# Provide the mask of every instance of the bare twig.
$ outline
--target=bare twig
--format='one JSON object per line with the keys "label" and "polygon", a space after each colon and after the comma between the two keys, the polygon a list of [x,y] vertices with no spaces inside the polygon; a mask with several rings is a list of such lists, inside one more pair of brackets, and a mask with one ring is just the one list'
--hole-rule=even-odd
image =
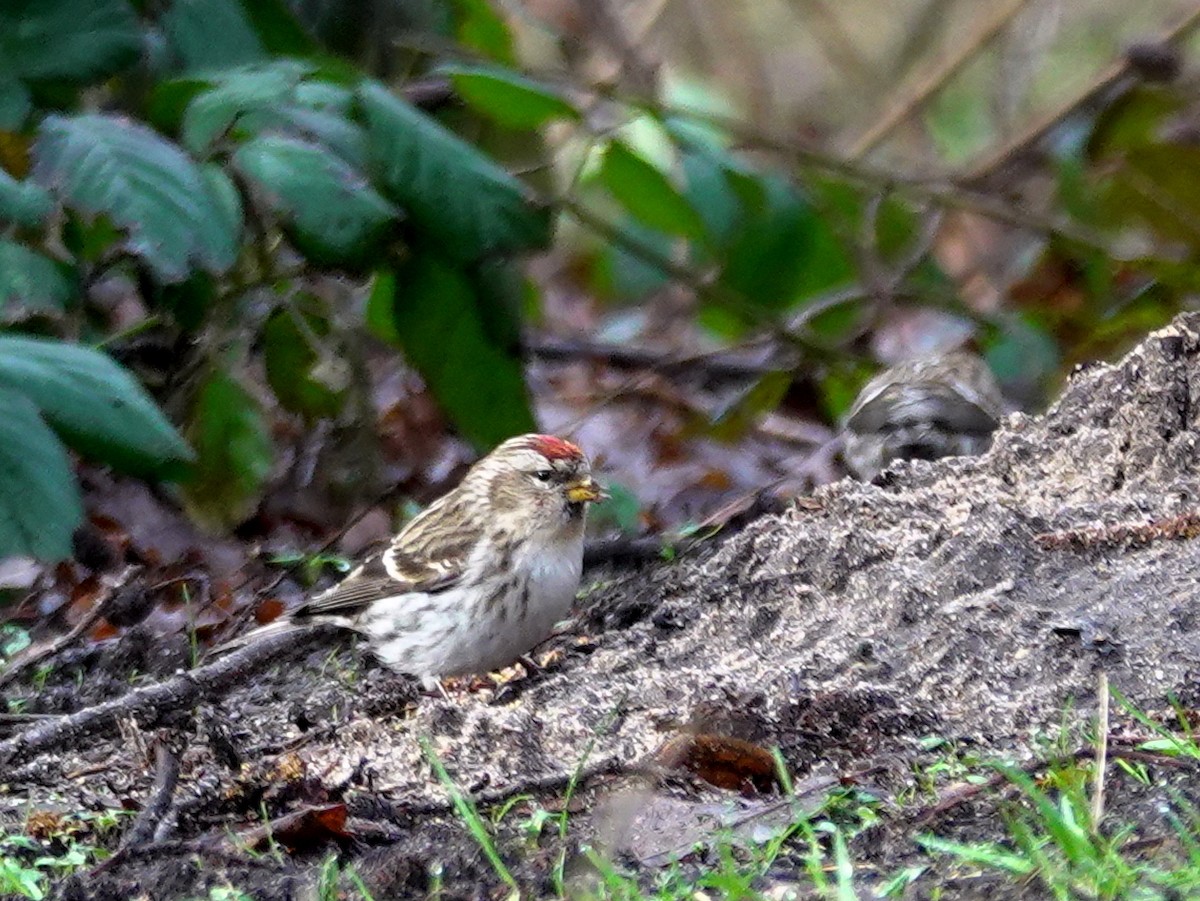
{"label": "bare twig", "polygon": [[110,599],[120,591],[139,567],[129,565],[111,581],[101,592],[85,615],[70,631],[51,642],[32,651],[11,664],[7,670],[0,675],[0,689],[26,672],[58,654],[89,632],[104,615]]}
{"label": "bare twig", "polygon": [[151,841],[158,825],[170,808],[179,776],[180,768],[179,758],[168,746],[167,742],[160,737],[155,746],[155,780],[148,800],[126,835],[118,854],[127,853],[129,849],[143,845]]}
{"label": "bare twig", "polygon": [[[1095,80],[1076,96],[1044,116],[1025,131],[974,166],[963,182],[970,184],[981,184],[1014,160],[1033,149],[1050,132],[1076,111],[1086,107],[1105,94],[1130,73],[1130,64],[1128,58],[1123,58],[1099,74]],[[1164,44],[1176,44],[1187,38],[1200,24],[1200,5],[1152,42]]]}
{"label": "bare twig", "polygon": [[192,705],[203,698],[221,694],[248,676],[264,668],[278,658],[338,631],[326,625],[314,624],[309,627],[263,638],[233,652],[212,663],[181,673],[170,679],[139,688],[117,698],[84,709],[73,714],[39,722],[0,744],[0,768],[16,766],[52,749],[61,750],[73,746],[89,736],[113,729],[122,717],[135,717],[143,727],[151,727],[172,711]]}
{"label": "bare twig", "polygon": [[1002,33],[1012,20],[1027,4],[1030,0],[1009,0],[978,33],[964,42],[953,56],[943,62],[921,80],[904,96],[895,102],[889,110],[882,115],[878,122],[855,142],[849,152],[850,159],[859,159],[879,144],[897,127],[922,108],[933,97],[968,63],[983,49]]}
{"label": "bare twig", "polygon": [[605,363],[617,368],[643,368],[666,374],[673,374],[685,371],[698,371],[715,376],[732,378],[759,377],[793,366],[794,360],[762,359],[767,355],[759,351],[752,354],[740,353],[736,347],[721,351],[682,355],[652,348],[621,345],[584,339],[539,335],[527,337],[523,344],[524,350],[533,356],[549,360],[589,359]]}

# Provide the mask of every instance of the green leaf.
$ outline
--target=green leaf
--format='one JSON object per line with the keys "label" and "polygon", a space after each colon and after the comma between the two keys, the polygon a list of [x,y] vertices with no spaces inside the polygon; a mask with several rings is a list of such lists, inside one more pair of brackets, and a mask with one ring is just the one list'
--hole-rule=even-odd
{"label": "green leaf", "polygon": [[396,332],[407,360],[420,372],[435,397],[463,435],[480,449],[488,448],[513,435],[533,430],[535,426],[519,358],[505,353],[487,338],[476,294],[467,275],[427,254],[412,258],[396,271],[393,311]]}
{"label": "green leaf", "polygon": [[779,371],[766,374],[743,390],[717,411],[707,425],[706,433],[717,440],[727,442],[739,441],[766,413],[774,411],[783,400],[792,383],[792,372]]}
{"label": "green leaf", "polygon": [[[593,291],[622,300],[639,300],[666,287],[673,277],[651,261],[621,245],[609,244],[602,247],[593,270]],[[626,216],[620,223],[622,232],[636,239],[639,245],[653,251],[659,258],[668,260],[672,258],[673,244],[678,240],[661,232],[650,229]]]}
{"label": "green leaf", "polygon": [[1193,248],[1200,247],[1200,176],[1196,168],[1200,163],[1200,147],[1178,144],[1158,144],[1139,147],[1126,152],[1122,164],[1108,181],[1108,190],[1102,194],[1102,207],[1114,223],[1128,223],[1131,218],[1139,219],[1165,239],[1183,241]]}
{"label": "green leaf", "polygon": [[727,249],[720,279],[722,286],[769,313],[791,309],[804,298],[852,279],[855,268],[829,227],[796,189],[781,179],[773,177],[763,180],[766,194],[763,207],[749,214]]}
{"label": "green leaf", "polygon": [[550,211],[534,206],[525,186],[480,152],[407,103],[398,99],[380,84],[371,82],[359,88],[359,97],[367,122],[373,168],[386,193],[404,209],[411,223],[429,239],[428,243],[459,260],[473,260],[492,253],[510,252],[546,246],[550,239]]}
{"label": "green leaf", "polygon": [[158,478],[177,478],[194,455],[137,381],[111,358],[93,349],[51,340],[4,335],[0,337],[0,388],[27,396],[64,441],[79,452],[127,472]]}
{"label": "green leaf", "polygon": [[[291,306],[277,308],[268,319],[261,334],[267,382],[285,409],[304,415],[309,421],[336,416],[344,406],[349,380],[348,366],[334,348],[329,320],[315,311],[315,299],[307,298],[310,302],[303,305],[300,297]],[[304,327],[298,320],[302,315]],[[319,345],[313,346],[314,339]]]}
{"label": "green leaf", "polygon": [[28,311],[62,312],[77,292],[77,283],[72,279],[70,269],[65,265],[42,255],[19,243],[0,239],[0,309],[8,318],[10,305],[17,305]]}
{"label": "green leaf", "polygon": [[321,80],[302,81],[317,69],[292,60],[278,60],[270,63],[253,65],[222,73],[214,83],[193,94],[182,117],[181,140],[187,148],[198,154],[210,153],[214,144],[223,139],[237,141],[268,132],[288,134],[309,139],[326,146],[354,166],[364,168],[367,164],[367,140],[365,131],[348,117],[352,109],[354,96],[346,87]]}
{"label": "green leaf", "polygon": [[174,0],[160,21],[170,45],[182,60],[186,72],[226,69],[264,59],[267,53],[247,11],[238,0]]}
{"label": "green leaf", "polygon": [[374,273],[364,315],[364,321],[369,332],[384,342],[399,346],[400,336],[396,329],[394,307],[396,292],[396,274],[388,268]]}
{"label": "green leaf", "polygon": [[53,200],[46,190],[33,182],[17,180],[0,168],[0,220],[27,227],[38,227],[43,223],[53,209]]}
{"label": "green leaf", "polygon": [[15,132],[21,130],[33,106],[29,91],[20,80],[0,71],[0,130]]}
{"label": "green leaf", "polygon": [[214,371],[201,386],[184,432],[195,447],[198,459],[193,478],[183,485],[185,501],[191,515],[207,527],[220,530],[228,529],[245,520],[256,509],[271,469],[273,450],[269,432],[258,404],[250,393],[233,377],[223,371]]}
{"label": "green leaf", "polygon": [[52,115],[44,119],[34,151],[36,180],[73,206],[92,215],[104,214],[126,233],[124,247],[145,260],[162,282],[185,280],[195,265],[217,274],[228,270],[236,260],[240,241],[240,223],[231,221],[227,199],[220,197],[209,179],[177,146],[143,126],[107,115],[86,114],[72,117]]}
{"label": "green leaf", "polygon": [[397,210],[373,189],[364,177],[331,152],[319,145],[284,136],[266,135],[247,143],[234,154],[234,165],[263,192],[270,206],[280,217],[294,243],[308,258],[319,265],[360,265],[370,258],[397,219]]}
{"label": "green leaf", "polygon": [[1141,84],[1134,86],[1104,108],[1097,117],[1084,149],[1089,160],[1103,160],[1123,152],[1161,141],[1161,128],[1168,118],[1186,108],[1187,100],[1180,91],[1162,86]]}
{"label": "green leaf", "polygon": [[115,72],[136,59],[141,50],[142,35],[135,12],[125,0],[15,0],[0,5],[0,82],[13,78],[29,81],[54,80],[81,84],[101,79]]}
{"label": "green leaf", "polygon": [[636,494],[629,488],[624,485],[609,481],[606,487],[609,496],[595,506],[589,518],[589,528],[600,531],[615,529],[626,535],[637,535],[642,529],[640,516],[642,505]]}
{"label": "green leaf", "polygon": [[305,29],[293,13],[291,5],[284,0],[245,0],[243,6],[263,46],[271,53],[278,56],[304,56],[314,54],[320,49],[316,41]]}
{"label": "green leaf", "polygon": [[619,141],[613,141],[606,149],[600,172],[600,180],[629,213],[648,227],[661,231],[694,239],[705,237],[706,233],[703,222],[697,212],[663,173]]}
{"label": "green leaf", "polygon": [[496,62],[511,65],[517,63],[512,35],[502,15],[486,0],[453,0],[458,43],[475,51]]}
{"label": "green leaf", "polygon": [[184,146],[195,154],[205,153],[211,145],[232,129],[239,116],[248,111],[272,109],[290,99],[295,88],[312,68],[292,60],[279,60],[268,63],[250,65],[222,72],[213,88],[199,92],[189,103],[183,117],[180,138]]}
{"label": "green leaf", "polygon": [[83,518],[83,507],[65,449],[38,413],[36,405],[27,397],[16,391],[0,392],[0,488],[0,558],[17,555],[55,561],[69,557],[72,552],[72,534]]}
{"label": "green leaf", "polygon": [[726,170],[717,155],[707,152],[685,151],[682,158],[687,187],[686,196],[688,201],[702,219],[706,230],[719,244],[726,244],[735,237],[744,217],[742,202]]}
{"label": "green leaf", "polygon": [[555,119],[578,121],[581,117],[580,112],[556,90],[533,80],[519,73],[493,67],[458,65],[447,65],[439,68],[440,72],[449,76],[456,91],[466,103],[503,126],[516,129],[536,129]]}

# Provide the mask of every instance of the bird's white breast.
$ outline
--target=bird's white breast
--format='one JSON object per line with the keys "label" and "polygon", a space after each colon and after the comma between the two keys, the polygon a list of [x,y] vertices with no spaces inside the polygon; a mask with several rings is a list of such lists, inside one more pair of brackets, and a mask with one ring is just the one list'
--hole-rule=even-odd
{"label": "bird's white breast", "polygon": [[[427,677],[486,672],[509,665],[549,636],[555,624],[568,615],[578,589],[582,563],[582,535],[556,541],[530,542],[515,553],[508,569],[436,594],[413,593],[374,603],[365,630],[376,640],[378,655],[395,668]],[[498,601],[480,603],[496,593]]]}

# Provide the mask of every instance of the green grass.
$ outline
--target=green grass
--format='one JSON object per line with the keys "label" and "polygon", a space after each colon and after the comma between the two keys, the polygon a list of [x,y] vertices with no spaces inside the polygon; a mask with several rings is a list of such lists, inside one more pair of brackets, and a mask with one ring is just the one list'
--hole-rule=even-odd
{"label": "green grass", "polygon": [[[1017,801],[1002,806],[1006,835],[1001,841],[961,843],[930,835],[917,836],[916,841],[929,852],[949,857],[965,868],[1001,874],[1018,881],[1036,881],[1056,899],[1130,899],[1134,901],[1196,896],[1200,891],[1200,816],[1186,800],[1168,788],[1175,802],[1162,813],[1161,830],[1150,839],[1138,839],[1133,825],[1097,822],[1106,774],[1089,760],[1077,760],[1066,752],[1070,744],[1062,740],[1055,745],[1061,759],[1036,780],[1026,771],[1004,764],[992,765],[1018,793]],[[1147,716],[1114,690],[1113,699],[1123,710],[1157,737],[1139,746],[1139,750],[1200,761],[1200,748],[1194,739],[1186,712],[1172,700],[1181,731],[1176,733]],[[1147,787],[1155,783],[1145,763],[1116,758],[1116,770]]]}
{"label": "green grass", "polygon": [[40,901],[48,895],[51,882],[82,868],[92,866],[108,857],[110,852],[92,843],[103,839],[114,830],[120,818],[130,814],[118,812],[89,813],[63,817],[60,830],[46,839],[38,839],[25,834],[16,833],[0,836],[0,895],[8,895]]}
{"label": "green grass", "polygon": [[[1068,707],[1059,730],[1045,733],[1034,744],[1052,762],[1034,775],[1010,764],[983,762],[976,753],[934,736],[924,742],[927,750],[939,752],[932,762],[913,768],[913,787],[899,797],[906,805],[926,806],[950,785],[998,783],[991,796],[1000,796],[1001,836],[994,841],[960,842],[929,834],[914,837],[914,850],[923,850],[928,859],[873,880],[870,895],[859,894],[855,876],[878,873],[854,862],[848,840],[879,820],[878,801],[852,789],[835,790],[817,812],[797,813],[794,821],[765,842],[718,831],[693,854],[656,871],[623,865],[593,846],[580,849],[591,869],[588,878],[564,879],[565,849],[551,878],[555,897],[581,901],[682,901],[699,896],[737,901],[761,901],[763,888],[774,881],[794,882],[801,897],[814,896],[837,901],[872,898],[901,898],[911,889],[938,896],[934,866],[970,877],[987,873],[1011,881],[1020,892],[1035,883],[1056,899],[1127,899],[1141,901],[1200,896],[1200,815],[1180,796],[1162,815],[1162,829],[1148,840],[1130,824],[1094,820],[1099,775],[1091,757],[1076,756],[1074,748],[1097,745],[1102,726],[1089,728]],[[493,833],[518,807],[529,806],[516,828],[532,852],[552,825],[564,849],[567,845],[567,804],[549,813],[528,796],[514,798],[494,811],[489,821],[454,787],[443,767],[434,767],[471,832],[495,867],[500,860]],[[1200,752],[1183,709],[1176,710],[1181,731],[1175,732],[1136,710],[1114,691],[1114,701],[1154,735],[1141,749],[1169,756],[1200,760]],[[1121,760],[1110,760],[1104,779],[1125,778],[1153,787],[1156,779],[1145,762]],[[787,797],[793,793],[789,775],[777,754],[779,781]],[[510,869],[497,867],[497,873],[513,893],[517,884]]]}
{"label": "green grass", "polygon": [[[910,892],[936,897],[943,873],[969,878],[982,875],[1011,881],[1020,892],[1035,885],[1053,898],[1145,901],[1200,896],[1200,812],[1159,777],[1160,767],[1142,760],[1125,760],[1115,751],[1106,770],[1072,749],[1098,745],[1104,726],[1088,729],[1066,716],[1058,736],[1048,732],[1033,743],[1051,762],[1037,770],[980,761],[976,753],[932,736],[922,744],[936,756],[912,770],[911,788],[895,797],[899,805],[928,808],[952,786],[992,782],[979,797],[999,797],[1000,828],[994,841],[963,842],[928,833],[914,837],[912,864],[888,874],[855,862],[850,847],[855,834],[880,822],[882,806],[876,797],[852,787],[835,788],[815,811],[794,806],[791,821],[760,838],[720,830],[677,861],[659,869],[629,865],[608,857],[600,847],[583,844],[568,876],[570,802],[580,784],[596,738],[609,726],[606,718],[584,750],[564,792],[548,810],[527,794],[483,812],[456,784],[427,740],[421,746],[451,805],[512,900],[523,892],[510,863],[522,855],[542,855],[549,896],[575,901],[682,901],[699,896],[730,901],[760,901],[768,884],[794,883],[800,896],[845,901],[903,897]],[[102,859],[106,852],[94,846],[117,826],[115,816],[68,818],[61,832],[42,842],[21,834],[0,837],[0,892],[36,900],[46,897],[51,881]],[[1200,759],[1200,751],[1185,711],[1176,704],[1177,728],[1169,728],[1138,710],[1114,691],[1114,701],[1151,736],[1139,748],[1187,766]],[[1157,787],[1166,802],[1139,830],[1104,810],[1096,795],[1104,779],[1138,783],[1140,791]],[[370,891],[351,868],[340,869],[336,856],[322,863],[315,877],[317,901],[351,898],[373,901]],[[775,754],[783,811],[795,791],[781,755]],[[208,901],[239,901],[245,894],[232,886],[214,892]],[[429,872],[434,898],[442,892],[442,874],[434,861]],[[871,893],[860,893],[870,875]],[[503,828],[504,854],[497,837]]]}

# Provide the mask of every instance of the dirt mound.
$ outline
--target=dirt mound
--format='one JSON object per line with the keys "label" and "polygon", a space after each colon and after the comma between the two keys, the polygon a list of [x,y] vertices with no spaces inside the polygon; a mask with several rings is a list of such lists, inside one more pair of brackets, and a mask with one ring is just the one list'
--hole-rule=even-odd
{"label": "dirt mound", "polygon": [[[501,688],[415,700],[405,680],[322,651],[254,677],[186,728],[174,814],[178,840],[195,840],[220,828],[246,826],[264,806],[272,814],[337,801],[360,831],[344,826],[339,843],[357,855],[366,844],[388,846],[374,872],[397,872],[412,892],[430,858],[472,861],[462,872],[496,881],[453,816],[420,742],[426,740],[461,786],[486,802],[526,792],[552,797],[579,775],[589,791],[614,793],[631,770],[662,759],[661,747],[681,734],[726,736],[759,748],[777,746],[798,778],[882,767],[881,785],[896,779],[931,734],[1020,759],[1036,736],[1056,728],[1066,703],[1088,710],[1102,668],[1118,690],[1148,710],[1161,708],[1169,692],[1194,704],[1200,663],[1197,574],[1200,570],[1197,443],[1200,408],[1200,314],[1157,332],[1116,365],[1097,365],[1075,374],[1058,403],[1044,417],[1009,416],[985,457],[899,465],[878,486],[845,481],[826,487],[781,515],[765,517],[678,560],[616,574],[592,586],[574,630],[554,640],[562,658],[545,672]],[[75,751],[12,762],[7,816],[43,801],[82,761]],[[117,772],[146,770],[132,743],[91,739],[83,753]],[[584,811],[573,821],[581,838],[596,834],[621,851],[621,829]],[[517,871],[540,885],[548,877],[548,856],[527,853]],[[129,798],[149,793],[149,773],[121,787]],[[285,758],[298,769],[286,778],[276,772]],[[89,789],[67,782],[82,804]],[[275,869],[270,884],[292,883]]]}

